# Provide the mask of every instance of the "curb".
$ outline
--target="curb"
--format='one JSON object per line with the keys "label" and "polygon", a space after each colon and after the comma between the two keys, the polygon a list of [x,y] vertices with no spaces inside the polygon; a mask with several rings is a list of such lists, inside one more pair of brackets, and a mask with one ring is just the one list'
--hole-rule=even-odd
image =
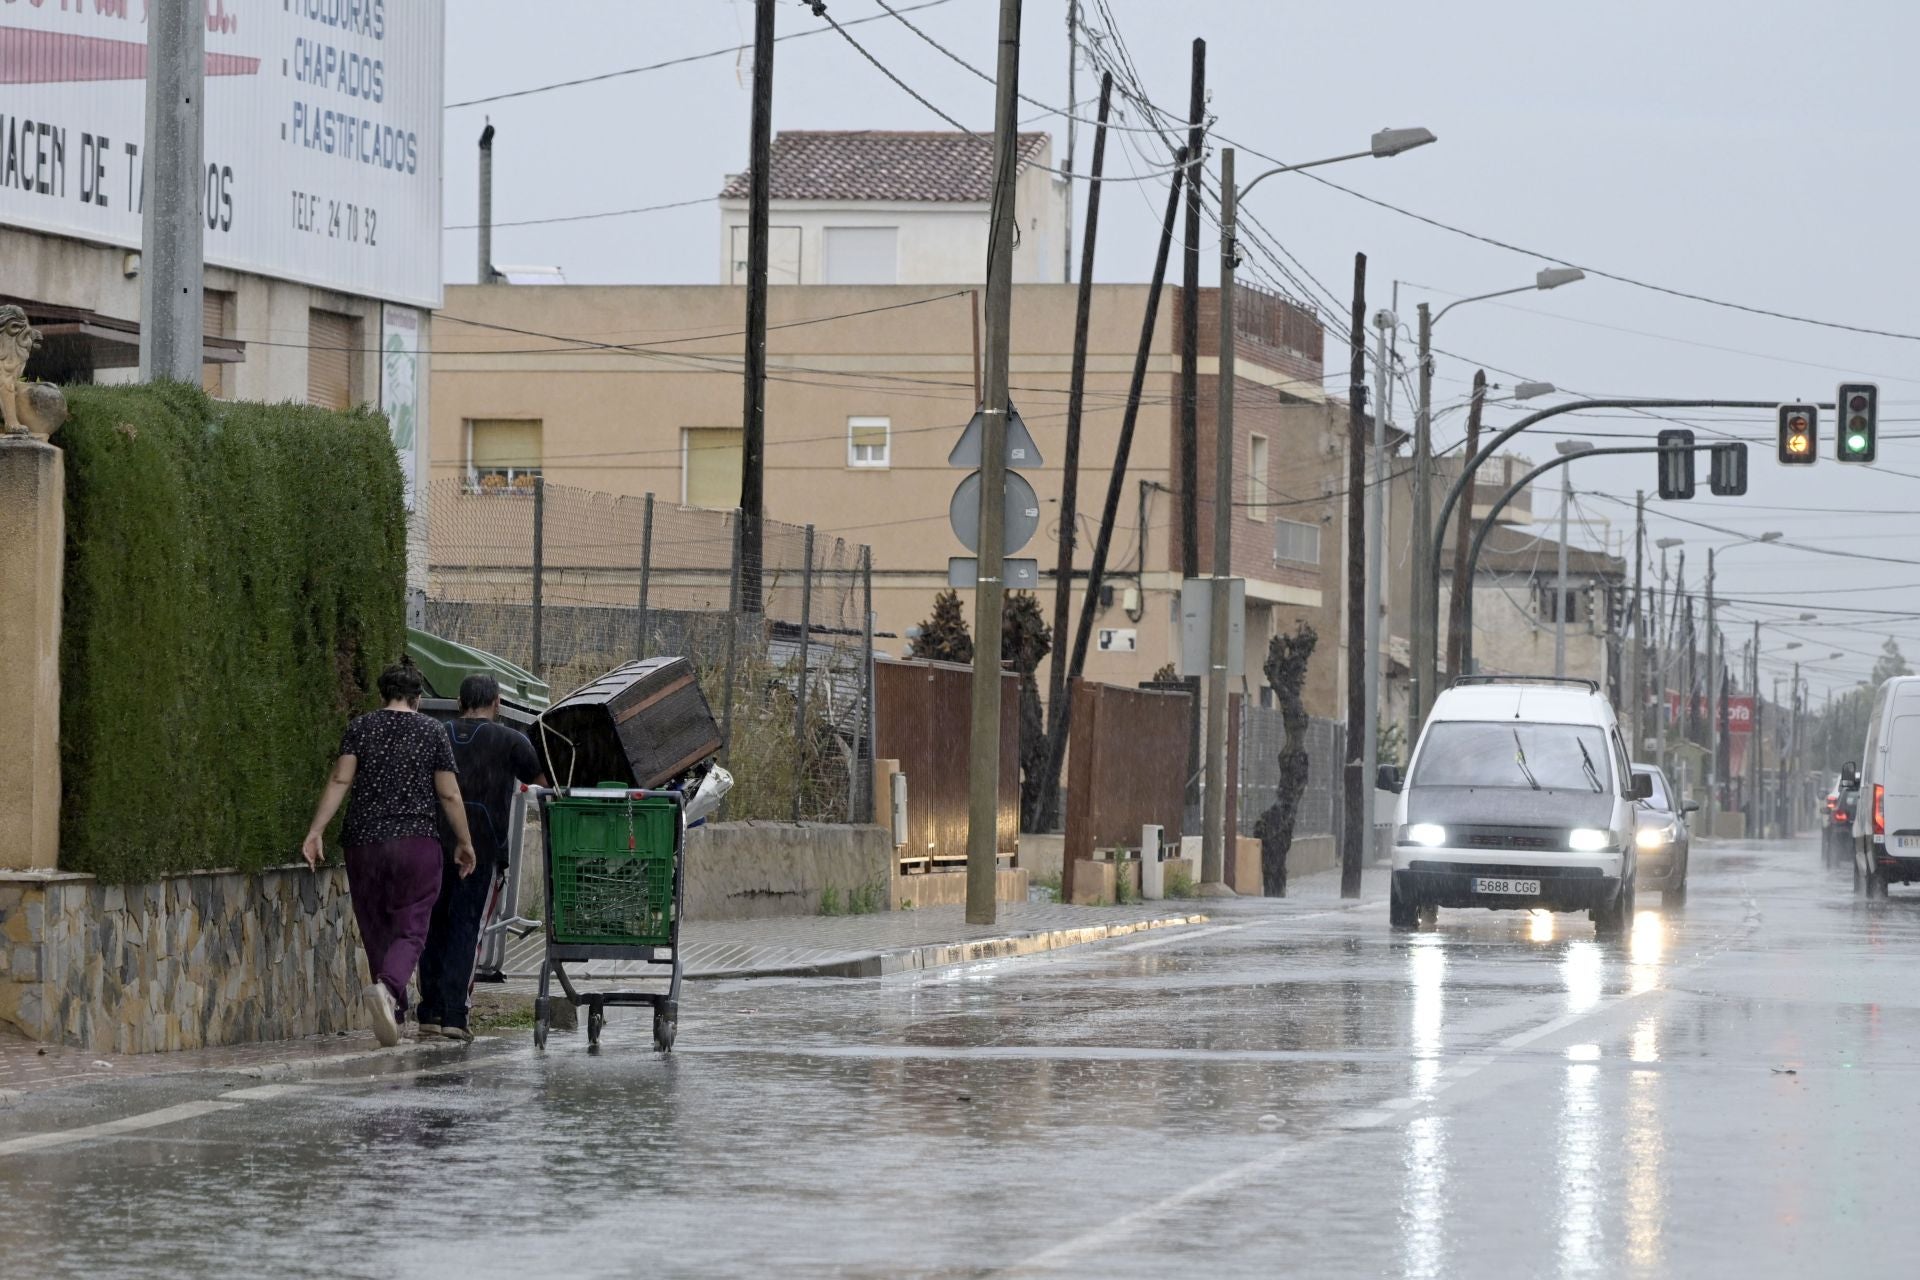
{"label": "curb", "polygon": [[790,977],[873,978],[990,960],[1022,957],[1131,935],[1139,932],[1207,923],[1209,915],[1189,914],[1139,921],[1015,934],[953,943],[938,943],[858,955],[811,965],[713,970],[686,973],[686,979],[711,980]]}
{"label": "curb", "polygon": [[351,1051],[330,1056],[305,1058],[235,1067],[212,1066],[195,1069],[195,1073],[224,1074],[259,1080],[278,1080],[299,1079],[317,1075],[334,1066],[383,1060],[402,1060],[418,1054],[431,1058],[450,1057],[469,1049],[471,1045],[447,1041],[437,1044],[414,1041],[393,1046]]}

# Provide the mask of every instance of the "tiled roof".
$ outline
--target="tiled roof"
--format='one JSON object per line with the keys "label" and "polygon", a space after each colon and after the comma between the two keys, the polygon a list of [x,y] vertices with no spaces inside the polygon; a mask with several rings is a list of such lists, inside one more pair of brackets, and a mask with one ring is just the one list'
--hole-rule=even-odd
{"label": "tiled roof", "polygon": [[[774,200],[857,200],[947,202],[984,202],[990,198],[992,163],[990,138],[955,132],[862,131],[781,131],[772,142],[771,195]],[[1021,133],[1017,138],[1018,169],[1039,161],[1051,141],[1045,132]],[[747,199],[749,192],[746,173],[728,175],[721,199]]]}

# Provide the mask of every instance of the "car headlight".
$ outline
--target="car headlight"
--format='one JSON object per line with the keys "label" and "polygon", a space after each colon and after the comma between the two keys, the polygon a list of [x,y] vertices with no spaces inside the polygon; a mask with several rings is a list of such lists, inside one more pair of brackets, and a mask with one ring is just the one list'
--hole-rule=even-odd
{"label": "car headlight", "polygon": [[1414,823],[1404,829],[1406,843],[1430,847],[1439,847],[1446,843],[1446,831],[1442,825],[1430,823]]}
{"label": "car headlight", "polygon": [[1570,850],[1578,852],[1596,852],[1608,849],[1613,844],[1613,838],[1610,832],[1601,829],[1579,828],[1570,831],[1568,835],[1568,846]]}
{"label": "car headlight", "polygon": [[1658,850],[1672,843],[1675,834],[1666,826],[1656,826],[1654,827],[1642,827],[1636,832],[1635,843],[1641,850]]}

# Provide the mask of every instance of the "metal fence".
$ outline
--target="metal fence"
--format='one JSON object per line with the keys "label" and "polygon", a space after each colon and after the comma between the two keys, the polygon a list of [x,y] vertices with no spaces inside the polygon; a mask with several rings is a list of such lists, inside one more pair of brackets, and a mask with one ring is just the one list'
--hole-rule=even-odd
{"label": "metal fence", "polygon": [[[1286,743],[1285,719],[1277,707],[1245,706],[1241,722],[1241,738],[1239,746],[1238,819],[1240,834],[1253,835],[1256,822],[1276,801],[1279,783],[1279,755]],[[1297,811],[1294,832],[1298,836],[1338,835],[1344,805],[1342,771],[1345,749],[1345,728],[1340,722],[1310,718],[1307,737],[1308,781]]]}
{"label": "metal fence", "polygon": [[[548,681],[557,697],[636,657],[682,655],[691,659],[727,738],[725,761],[736,777],[726,817],[841,822],[871,819],[871,562],[868,547],[816,534],[812,528],[764,520],[761,555],[743,566],[739,513],[686,508],[674,502],[537,483],[516,491],[476,492],[456,478],[431,485],[426,629],[524,665]],[[759,609],[741,597],[758,578]]]}

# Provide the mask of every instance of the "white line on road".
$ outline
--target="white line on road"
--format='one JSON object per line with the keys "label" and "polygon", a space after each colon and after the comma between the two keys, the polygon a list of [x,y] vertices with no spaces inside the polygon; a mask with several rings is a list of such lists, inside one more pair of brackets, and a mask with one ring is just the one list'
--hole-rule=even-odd
{"label": "white line on road", "polygon": [[221,1100],[190,1102],[120,1119],[63,1131],[30,1135],[0,1142],[0,1156],[29,1152],[168,1125],[222,1111],[240,1109],[245,1104]]}

